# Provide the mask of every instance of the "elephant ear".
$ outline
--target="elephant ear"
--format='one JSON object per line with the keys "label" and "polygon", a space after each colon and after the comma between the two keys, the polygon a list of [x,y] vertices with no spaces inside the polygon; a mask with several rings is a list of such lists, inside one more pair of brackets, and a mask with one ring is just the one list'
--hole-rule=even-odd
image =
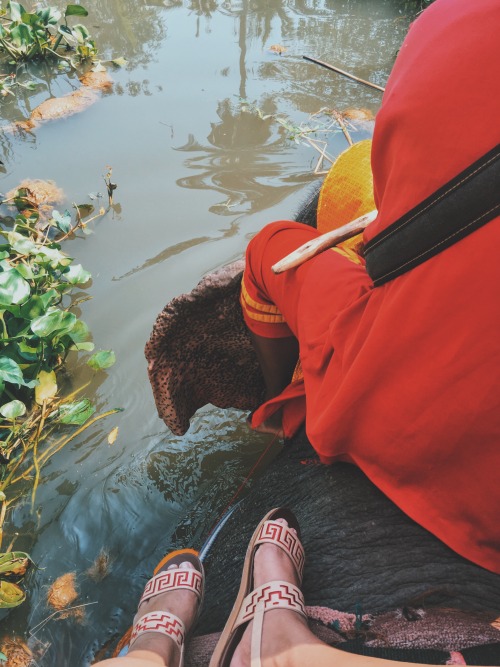
{"label": "elephant ear", "polygon": [[246,410],[253,410],[262,402],[264,394],[264,382],[239,305],[239,294],[244,260],[240,260],[206,276],[191,293],[177,297],[167,304],[156,320],[150,338],[145,347],[149,377],[159,415],[174,434],[182,435],[189,429],[190,419],[199,408],[209,403],[222,408],[231,407]]}

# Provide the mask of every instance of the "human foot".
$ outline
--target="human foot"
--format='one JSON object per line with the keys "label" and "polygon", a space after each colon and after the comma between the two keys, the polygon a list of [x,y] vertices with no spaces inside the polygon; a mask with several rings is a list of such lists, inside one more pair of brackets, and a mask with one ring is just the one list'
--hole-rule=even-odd
{"label": "human foot", "polygon": [[302,577],[304,554],[298,533],[298,525],[294,514],[285,508],[278,508],[268,513],[260,523],[253,535],[247,550],[239,592],[235,604],[212,657],[209,667],[244,667],[261,664],[260,655],[264,656],[264,664],[272,665],[272,658],[282,647],[286,647],[298,637],[306,637],[310,634],[305,621],[306,616],[302,593],[298,587]]}
{"label": "human foot", "polygon": [[284,432],[282,420],[282,409],[280,409],[259,425],[254,427],[251,423],[252,415],[249,415],[247,420],[251,428],[255,431],[261,433],[271,434],[283,439],[284,437]]}
{"label": "human foot", "polygon": [[[261,653],[263,664],[271,664],[272,656],[280,653],[289,643],[290,636],[296,638],[308,631],[306,619],[295,611],[278,608],[267,614],[264,623],[261,644]],[[255,553],[254,560],[253,581],[256,588],[273,581],[288,582],[298,587],[301,583],[293,562],[287,554],[276,545],[268,543],[260,545]],[[254,621],[251,621],[245,629],[242,637],[235,651],[230,664],[231,667],[248,667],[251,662],[251,641]],[[275,521],[287,529],[289,527],[286,519],[279,518]],[[296,529],[290,528],[292,534],[298,538]]]}
{"label": "human foot", "polygon": [[197,557],[188,550],[168,557],[165,563],[147,584],[136,614],[128,653],[129,657],[145,657],[143,652],[148,652],[149,660],[153,657],[158,664],[173,666],[182,665],[183,648],[186,635],[195,623],[203,594],[203,568]]}

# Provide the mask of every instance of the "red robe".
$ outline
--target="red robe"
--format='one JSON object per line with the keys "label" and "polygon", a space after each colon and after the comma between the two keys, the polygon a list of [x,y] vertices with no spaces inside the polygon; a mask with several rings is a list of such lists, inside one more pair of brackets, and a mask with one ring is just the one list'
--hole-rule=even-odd
{"label": "red robe", "polygon": [[[275,223],[258,234],[249,245],[242,301],[246,322],[255,333],[270,337],[295,334],[299,341],[304,381],[290,385],[281,396],[261,407],[254,416],[254,426],[283,404],[285,432],[290,436],[306,414],[306,433],[323,462],[347,461],[358,465],[375,484],[407,514],[464,557],[500,574],[500,260],[500,218],[496,218],[455,244],[402,275],[375,289],[362,263],[355,263],[335,251],[328,251],[295,270],[274,277],[269,266],[316,233],[295,223]],[[500,142],[499,62],[497,29],[500,24],[499,0],[438,0],[412,25],[390,76],[375,127],[372,162],[378,217],[364,232],[367,242]]]}

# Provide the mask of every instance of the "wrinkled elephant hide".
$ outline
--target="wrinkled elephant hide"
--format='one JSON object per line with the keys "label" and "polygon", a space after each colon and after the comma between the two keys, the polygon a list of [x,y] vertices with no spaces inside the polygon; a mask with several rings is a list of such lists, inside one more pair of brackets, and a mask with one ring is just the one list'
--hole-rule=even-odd
{"label": "wrinkled elephant hide", "polygon": [[217,631],[222,628],[236,596],[247,544],[256,525],[269,509],[283,505],[292,507],[300,522],[306,555],[305,575],[303,589],[306,603],[349,612],[359,611],[370,614],[407,607],[426,608],[435,605],[469,610],[493,612],[493,618],[500,617],[500,577],[465,560],[404,514],[374,486],[358,468],[348,464],[321,465],[303,434],[284,446],[282,452],[255,483],[222,528],[207,556],[207,594],[198,634]]}
{"label": "wrinkled elephant hide", "polygon": [[261,403],[264,392],[264,382],[239,305],[239,293],[244,262],[241,260],[205,277],[191,293],[182,295],[169,302],[158,316],[145,350],[148,366],[149,377],[159,415],[174,434],[181,435],[188,431],[190,417],[201,407],[209,403],[222,408],[231,407],[246,410],[253,410]]}

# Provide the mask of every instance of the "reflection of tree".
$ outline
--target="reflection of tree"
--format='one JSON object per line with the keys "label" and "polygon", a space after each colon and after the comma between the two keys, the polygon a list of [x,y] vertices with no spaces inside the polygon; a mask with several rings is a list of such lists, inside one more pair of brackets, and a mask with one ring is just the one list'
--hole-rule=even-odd
{"label": "reflection of tree", "polygon": [[[270,36],[279,28],[281,42],[288,49],[283,56],[268,55],[261,58],[258,67],[258,80],[271,82],[274,99],[280,99],[278,110],[268,94],[255,103],[267,113],[313,113],[324,107],[343,109],[353,106],[367,106],[373,110],[377,109],[381,99],[380,94],[320,68],[303,60],[302,54],[313,55],[352,72],[362,77],[384,86],[407,26],[406,21],[396,21],[397,11],[390,0],[368,3],[364,0],[296,0],[291,4],[276,0],[235,0],[222,2],[217,10],[235,18],[238,29],[239,59],[238,93],[240,98],[247,98],[248,78],[247,58],[253,42],[269,47]],[[272,137],[269,123],[233,109],[229,101],[225,99],[218,107],[219,123],[213,125],[206,144],[191,137],[186,145],[178,149],[197,154],[187,159],[185,165],[195,173],[176,182],[182,187],[215,190],[224,194],[226,200],[210,210],[226,215],[261,210],[263,193],[267,191],[266,206],[273,205],[294,188],[289,184],[283,185],[282,168],[278,162],[269,160],[273,154],[283,154],[283,145],[276,136]],[[191,0],[191,7],[208,7],[200,0]]]}
{"label": "reflection of tree", "polygon": [[177,149],[194,155],[186,159],[185,164],[195,174],[176,180],[179,186],[194,189],[210,189],[224,194],[224,201],[214,206],[209,210],[224,215],[234,215],[262,210],[282,200],[297,187],[297,183],[290,184],[283,178],[281,165],[272,158],[277,154],[283,155],[283,143],[279,134],[273,134],[272,121],[263,121],[254,114],[242,112],[239,107],[233,108],[230,101],[226,99],[219,103],[218,112],[221,123],[213,123],[211,131],[207,138],[208,144],[202,145],[191,136],[187,144]]}
{"label": "reflection of tree", "polygon": [[104,58],[112,58],[124,55],[129,62],[129,67],[134,68],[140,65],[147,65],[153,58],[166,34],[166,29],[163,11],[165,7],[163,3],[156,3],[151,0],[108,0],[104,2],[93,2],[89,8],[89,18],[95,27],[92,32],[95,36],[96,42]]}
{"label": "reflection of tree", "polygon": [[[124,56],[130,69],[147,64],[152,60],[166,34],[164,4],[159,0],[156,8],[154,0],[107,0],[106,2],[86,3],[89,11],[89,16],[82,21],[88,28],[99,50],[99,57],[103,60]],[[68,70],[61,74],[55,64],[46,62],[36,63],[32,62],[16,66],[16,74],[20,82],[33,81],[37,84],[34,90],[18,86],[14,97],[2,100],[1,119],[7,122],[27,119],[35,107],[48,98],[59,97],[81,86],[75,70]],[[142,95],[151,95],[148,85],[149,81],[130,81],[124,86],[117,85],[116,94]],[[5,161],[12,152],[11,138],[3,134],[0,146]],[[66,0],[51,0],[50,4],[58,7],[63,14],[67,4]],[[12,69],[4,58],[1,70],[5,73],[10,73]],[[23,134],[23,140],[35,140],[33,135]]]}

